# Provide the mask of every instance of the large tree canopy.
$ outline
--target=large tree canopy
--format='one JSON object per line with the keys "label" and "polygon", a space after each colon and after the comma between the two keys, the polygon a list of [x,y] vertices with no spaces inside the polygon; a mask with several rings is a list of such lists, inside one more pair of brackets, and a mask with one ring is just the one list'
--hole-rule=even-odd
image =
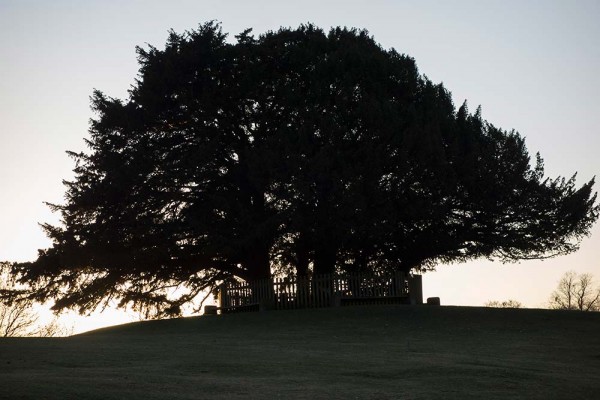
{"label": "large tree canopy", "polygon": [[236,37],[235,43],[228,42],[217,23],[208,23],[182,35],[171,32],[164,50],[137,48],[140,72],[127,100],[113,99],[96,90],[91,100],[96,117],[92,120],[86,153],[69,153],[75,160],[75,178],[67,186],[65,205],[50,205],[63,216],[62,226],[43,225],[54,245],[40,252],[37,261],[14,265],[14,270],[31,289],[18,295],[39,300],[56,299],[55,309],[76,308],[85,313],[110,300],[119,300],[121,305],[152,306],[161,314],[178,314],[181,306],[218,282],[235,277],[247,280],[269,277],[273,272],[303,275],[347,271],[427,270],[438,264],[484,257],[506,261],[554,256],[573,252],[599,215],[592,181],[576,188],[575,179],[546,179],[540,155],[532,163],[520,134],[499,129],[469,111],[464,103],[457,111],[447,90],[419,74],[413,58],[380,47],[366,31],[337,28],[326,33],[310,24],[253,37],[249,29]]}

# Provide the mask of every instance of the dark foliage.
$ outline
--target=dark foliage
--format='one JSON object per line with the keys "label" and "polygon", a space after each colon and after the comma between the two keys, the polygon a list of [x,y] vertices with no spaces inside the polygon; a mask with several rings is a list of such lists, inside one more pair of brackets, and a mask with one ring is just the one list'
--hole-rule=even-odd
{"label": "dark foliage", "polygon": [[523,140],[517,133],[500,130],[468,111],[466,103],[456,111],[449,92],[420,75],[412,58],[380,47],[365,31],[336,28],[327,33],[311,25],[269,32],[256,38],[248,31],[236,36],[236,43],[228,43],[218,24],[208,23],[181,35],[171,32],[164,50],[138,48],[139,75],[127,101],[113,99],[96,90],[91,100],[97,116],[91,123],[88,153],[69,153],[76,161],[75,179],[67,184],[65,205],[50,205],[63,216],[63,226],[43,225],[55,245],[40,252],[37,261],[13,266],[31,288],[19,296],[56,300],[55,309],[78,308],[82,313],[115,299],[124,304],[153,310],[159,315],[180,313],[180,307],[217,282],[234,277],[248,280],[269,277],[273,270],[301,275],[346,271],[379,270],[423,270],[444,263],[487,257],[507,261],[572,253],[598,216],[592,180],[577,189],[574,178],[545,179],[540,156],[532,165]]}

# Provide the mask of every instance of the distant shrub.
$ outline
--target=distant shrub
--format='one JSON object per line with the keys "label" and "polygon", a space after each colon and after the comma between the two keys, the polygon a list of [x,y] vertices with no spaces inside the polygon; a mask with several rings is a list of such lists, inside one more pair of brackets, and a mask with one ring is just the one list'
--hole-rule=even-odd
{"label": "distant shrub", "polygon": [[503,301],[489,301],[484,304],[485,307],[500,308],[522,308],[522,303],[518,301],[510,299],[509,300]]}

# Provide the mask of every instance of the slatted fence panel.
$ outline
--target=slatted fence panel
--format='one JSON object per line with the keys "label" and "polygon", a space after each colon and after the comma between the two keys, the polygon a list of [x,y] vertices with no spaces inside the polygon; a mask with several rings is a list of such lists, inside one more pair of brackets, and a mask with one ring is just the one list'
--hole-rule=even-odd
{"label": "slatted fence panel", "polygon": [[408,296],[406,276],[400,272],[388,275],[368,274],[359,274],[343,275],[329,274],[310,277],[291,277],[266,279],[249,282],[234,281],[223,284],[220,288],[220,300],[221,308],[232,308],[263,304],[279,309],[291,309],[317,307],[329,307],[343,301],[348,304],[369,303],[387,303]]}

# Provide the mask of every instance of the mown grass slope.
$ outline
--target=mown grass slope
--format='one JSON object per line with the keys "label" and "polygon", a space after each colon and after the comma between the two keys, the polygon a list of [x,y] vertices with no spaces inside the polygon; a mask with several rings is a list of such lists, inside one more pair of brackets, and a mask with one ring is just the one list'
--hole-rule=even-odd
{"label": "mown grass slope", "polygon": [[63,339],[0,339],[0,399],[239,399],[243,398],[326,399],[465,399],[469,398],[588,399],[600,398],[600,313],[448,307],[372,306],[240,314],[147,322],[120,326]]}

